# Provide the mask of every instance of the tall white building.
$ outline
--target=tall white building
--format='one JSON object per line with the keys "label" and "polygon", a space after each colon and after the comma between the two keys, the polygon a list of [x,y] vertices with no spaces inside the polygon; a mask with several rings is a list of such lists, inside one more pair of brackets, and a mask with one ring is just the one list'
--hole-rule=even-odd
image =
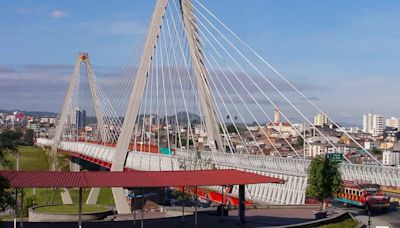
{"label": "tall white building", "polygon": [[388,127],[395,128],[399,128],[400,126],[400,118],[390,117],[392,118],[386,119],[386,126]]}
{"label": "tall white building", "polygon": [[321,126],[328,125],[329,123],[329,121],[327,115],[324,113],[318,113],[314,118],[314,125],[317,126]]}
{"label": "tall white building", "polygon": [[281,122],[281,113],[279,109],[280,108],[276,108],[274,112],[274,123],[278,123]]}
{"label": "tall white building", "polygon": [[372,134],[373,136],[377,136],[382,134],[385,126],[384,123],[383,116],[369,113],[370,114],[367,114],[363,115],[363,132]]}
{"label": "tall white building", "polygon": [[382,161],[383,165],[394,166],[399,165],[400,163],[400,154],[399,152],[385,151],[383,153]]}

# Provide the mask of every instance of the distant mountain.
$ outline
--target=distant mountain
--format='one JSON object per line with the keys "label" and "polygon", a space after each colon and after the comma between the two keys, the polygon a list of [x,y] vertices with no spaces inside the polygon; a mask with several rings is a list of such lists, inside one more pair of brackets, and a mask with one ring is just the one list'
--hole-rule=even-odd
{"label": "distant mountain", "polygon": [[[199,115],[192,113],[187,113],[183,111],[181,112],[179,112],[175,115],[171,115],[167,116],[163,115],[159,115],[159,118],[161,123],[165,123],[167,118],[170,124],[175,124],[177,119],[180,124],[185,125],[188,121],[188,116],[190,121],[193,124],[201,123],[201,118]],[[149,114],[143,115],[145,114],[140,114],[139,117],[139,123],[143,123],[142,122],[144,116],[149,117]],[[153,121],[156,121],[157,117],[157,115],[155,114],[151,114],[153,117]]]}
{"label": "distant mountain", "polygon": [[346,122],[342,122],[338,123],[340,125],[338,126],[345,127],[363,127],[358,124],[354,124]]}
{"label": "distant mountain", "polygon": [[[188,116],[191,123],[200,123],[201,121],[201,117],[199,115],[192,113],[188,112],[190,113],[184,112],[182,111],[177,113],[177,118],[180,123],[187,123],[188,121]],[[173,116],[168,117],[170,118],[175,118],[174,114]]]}

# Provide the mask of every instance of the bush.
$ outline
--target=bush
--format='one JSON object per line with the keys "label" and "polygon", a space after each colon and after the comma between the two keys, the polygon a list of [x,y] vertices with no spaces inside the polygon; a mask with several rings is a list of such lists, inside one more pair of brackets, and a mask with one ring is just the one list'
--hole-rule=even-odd
{"label": "bush", "polygon": [[36,202],[36,197],[34,196],[28,196],[30,197],[26,197],[24,201],[23,215],[24,217],[28,216],[28,212],[29,208],[37,205]]}

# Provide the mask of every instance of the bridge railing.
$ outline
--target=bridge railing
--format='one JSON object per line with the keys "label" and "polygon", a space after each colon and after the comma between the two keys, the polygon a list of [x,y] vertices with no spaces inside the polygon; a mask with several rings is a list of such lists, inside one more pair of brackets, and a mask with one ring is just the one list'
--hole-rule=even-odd
{"label": "bridge railing", "polygon": [[[257,167],[238,167],[237,164],[227,164],[218,163],[212,160],[198,159],[196,160],[189,157],[184,157],[177,155],[166,155],[132,151],[128,153],[126,164],[126,168],[130,169],[155,171],[166,170],[174,170],[211,169],[217,168],[222,169],[234,168],[269,176],[280,178],[286,180],[285,184],[267,184],[249,185],[247,188],[248,196],[251,196],[251,200],[272,204],[303,204],[305,199],[306,178],[303,176],[293,176],[277,171],[272,172],[266,169],[262,169]],[[106,147],[101,145],[82,143],[84,142],[61,142],[59,148],[63,150],[81,154],[110,163],[116,150],[114,148]],[[237,190],[235,186],[233,194],[237,194]],[[217,185],[215,190],[220,191]]]}
{"label": "bridge railing", "polygon": [[[196,164],[196,160],[201,160],[205,163],[211,163],[217,166],[226,165],[233,167],[242,168],[247,170],[262,171],[266,171],[274,173],[279,173],[294,176],[301,176],[305,177],[307,174],[307,169],[311,161],[307,160],[288,158],[283,158],[260,155],[234,154],[228,153],[217,153],[209,151],[182,151],[178,149],[176,152],[176,157],[188,160],[187,165],[191,163]],[[400,169],[395,167],[368,165],[363,165],[343,163],[341,165],[341,172],[344,180],[362,180],[386,186],[400,187]],[[112,162],[113,152],[112,148],[99,145],[92,147],[84,143],[71,143],[68,148],[85,153],[89,155],[108,162]],[[37,144],[50,146],[52,144],[52,140],[48,139],[38,138]],[[62,142],[59,146],[66,145],[67,142]],[[76,148],[69,148],[73,145]],[[128,159],[127,163],[129,163],[129,155]]]}

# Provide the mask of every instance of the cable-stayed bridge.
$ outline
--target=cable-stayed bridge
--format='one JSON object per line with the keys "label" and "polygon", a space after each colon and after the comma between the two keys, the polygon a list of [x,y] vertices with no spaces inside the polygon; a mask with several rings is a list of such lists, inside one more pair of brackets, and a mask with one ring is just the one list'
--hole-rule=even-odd
{"label": "cable-stayed bridge", "polygon": [[[273,184],[251,185],[247,188],[249,198],[254,201],[271,204],[304,204],[307,181],[307,168],[310,162],[307,148],[312,146],[305,130],[294,125],[293,120],[298,119],[311,126],[310,131],[325,142],[330,151],[345,153],[344,162],[340,165],[344,180],[362,180],[383,185],[400,187],[400,172],[397,168],[383,167],[379,161],[363,147],[355,136],[345,132],[348,150],[333,140],[329,132],[313,125],[308,117],[324,112],[282,74],[248,45],[205,6],[198,0],[158,0],[148,26],[121,75],[119,81],[114,82],[114,88],[106,91],[95,74],[87,53],[80,53],[77,58],[55,132],[51,139],[38,139],[38,144],[52,146],[52,169],[58,169],[56,153],[61,152],[115,171],[122,171],[126,169],[141,170],[178,170],[234,168],[281,178],[287,180],[284,185]],[[118,213],[126,213],[130,211],[122,188],[112,188]],[[349,154],[361,154],[367,165],[354,164]],[[89,199],[95,201],[99,190],[92,189]],[[304,141],[304,149],[295,144],[299,140]],[[338,128],[338,124],[328,116],[329,121]],[[270,116],[275,110],[275,118]]]}

